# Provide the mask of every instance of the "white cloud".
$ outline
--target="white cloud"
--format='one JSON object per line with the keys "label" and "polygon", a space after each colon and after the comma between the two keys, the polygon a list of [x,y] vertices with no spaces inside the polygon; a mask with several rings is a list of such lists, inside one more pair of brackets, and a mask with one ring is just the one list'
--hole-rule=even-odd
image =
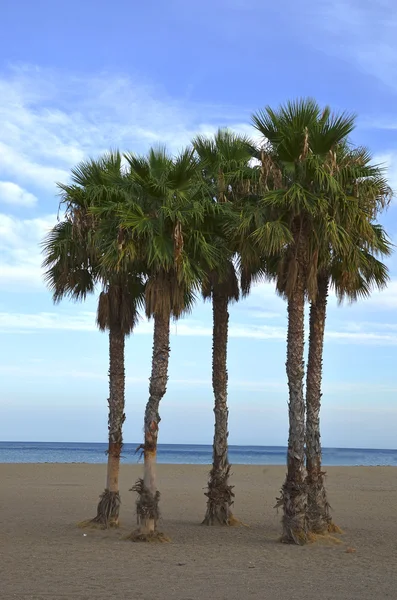
{"label": "white cloud", "polygon": [[339,341],[343,341],[351,343],[356,343],[363,344],[361,343],[380,345],[397,345],[397,334],[388,334],[368,332],[369,333],[361,332],[335,331],[326,331],[325,336],[326,338]]}
{"label": "white cloud", "polygon": [[[286,332],[284,327],[274,326],[259,326],[247,324],[241,324],[231,323],[229,326],[229,338],[271,339],[276,340],[286,340]],[[212,325],[204,326],[201,322],[197,322],[189,320],[182,320],[172,326],[171,332],[176,335],[185,336],[208,337],[212,337]],[[137,333],[140,333],[138,328]]]}
{"label": "white cloud", "polygon": [[[57,365],[49,366],[47,362],[45,367],[36,364],[32,366],[28,364],[20,365],[5,364],[0,365],[0,375],[42,378],[55,378],[59,380],[66,379],[108,381],[108,374],[104,371],[92,371],[63,367],[59,369]],[[393,394],[397,393],[397,385],[372,382],[351,382],[347,381],[335,382],[323,382],[323,392],[328,395],[350,394],[348,395]],[[228,384],[229,391],[238,390],[245,392],[266,392],[272,394],[289,394],[286,380],[278,381],[270,380],[242,380],[231,377]],[[169,387],[177,387],[189,389],[202,388],[211,390],[212,384],[211,379],[175,378],[170,377],[169,382]],[[126,376],[126,383],[148,385],[149,377]],[[353,406],[349,404],[346,406],[334,407],[335,410],[352,410]],[[234,404],[236,400],[231,397],[230,406]]]}
{"label": "white cloud", "polygon": [[397,279],[392,279],[388,284],[387,288],[381,291],[374,291],[369,298],[365,300],[365,304],[362,306],[371,307],[377,307],[385,309],[397,309]]}
{"label": "white cloud", "polygon": [[22,188],[18,185],[12,182],[6,181],[0,181],[0,202],[1,202],[15,206],[32,207],[37,203],[37,199],[34,195]]}
{"label": "white cloud", "polygon": [[40,330],[61,331],[95,331],[95,313],[86,311],[80,311],[73,315],[67,315],[63,314],[42,312],[37,314],[21,313],[0,313],[0,331],[21,332],[32,332]]}
{"label": "white cloud", "polygon": [[47,215],[31,219],[19,219],[10,215],[0,214],[0,288],[10,291],[15,289],[28,292],[32,287],[44,289],[41,265],[42,258],[39,245],[45,234],[56,223],[56,215]]}
{"label": "white cloud", "polygon": [[53,198],[50,210],[42,201],[37,207],[40,218],[20,221],[14,216],[0,215],[0,230],[2,234],[0,241],[0,284],[1,288],[25,290],[42,285],[42,275],[40,271],[41,257],[38,245],[43,233],[42,222],[55,224],[55,218],[44,215],[57,207],[55,182],[68,180],[71,168],[88,156],[95,156],[117,145],[120,149],[143,152],[152,144],[159,142],[168,144],[171,151],[175,152],[190,141],[194,133],[213,133],[219,124],[227,125],[235,123],[238,130],[246,132],[249,127],[243,123],[241,112],[227,106],[187,104],[169,97],[164,91],[132,78],[105,72],[89,77],[30,66],[10,68],[0,76],[0,181],[0,201],[7,203],[10,209],[17,206],[35,206],[37,194],[46,201]]}
{"label": "white cloud", "polygon": [[[19,313],[0,312],[0,331],[7,332],[30,332],[46,330],[53,331],[96,331],[95,318],[95,312],[87,311],[76,311],[73,314],[62,312]],[[236,338],[277,339],[285,340],[285,331],[283,327],[253,326],[236,324],[229,327],[229,338]],[[212,326],[205,326],[202,322],[191,320],[182,320],[171,325],[171,334],[181,336],[206,337],[212,336]],[[152,334],[153,324],[143,318],[136,329],[134,334],[143,335]]]}

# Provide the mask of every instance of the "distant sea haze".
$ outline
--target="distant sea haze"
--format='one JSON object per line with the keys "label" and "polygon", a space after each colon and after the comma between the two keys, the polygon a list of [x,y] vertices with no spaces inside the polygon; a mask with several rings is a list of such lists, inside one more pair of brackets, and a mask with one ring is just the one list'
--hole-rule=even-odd
{"label": "distant sea haze", "polygon": [[[105,463],[107,459],[106,454],[107,444],[101,443],[56,443],[34,442],[0,442],[0,463],[87,463],[96,464]],[[397,466],[397,450],[355,449],[323,448],[323,466]],[[286,463],[286,447],[268,446],[229,446],[229,459],[232,464],[263,465],[282,465]],[[212,458],[212,447],[208,445],[188,445],[160,444],[158,448],[158,462],[165,464],[211,464]],[[122,455],[122,461],[128,464],[140,462],[140,455],[135,452],[140,443],[132,444],[124,444]]]}

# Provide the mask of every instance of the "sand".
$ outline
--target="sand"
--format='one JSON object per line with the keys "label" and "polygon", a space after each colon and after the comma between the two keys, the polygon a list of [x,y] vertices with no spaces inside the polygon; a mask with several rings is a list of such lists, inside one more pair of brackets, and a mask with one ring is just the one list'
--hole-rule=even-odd
{"label": "sand", "polygon": [[122,524],[120,530],[104,531],[81,530],[75,526],[78,521],[94,516],[97,498],[105,481],[105,465],[54,465],[0,464],[0,599],[58,600],[130,599],[135,600],[249,600],[371,600],[397,598],[397,467],[328,468],[329,498],[334,509],[335,521],[346,530],[339,545],[325,540],[303,547],[286,546],[279,543],[280,517],[273,508],[284,474],[284,467],[235,466],[233,470],[236,497],[235,514],[250,527],[222,529],[199,526],[206,506],[203,492],[208,466],[159,466],[159,487],[162,493],[162,529],[173,541],[168,544],[136,544],[122,539],[135,527],[134,494],[128,490],[141,471],[141,466],[123,465],[121,474]]}

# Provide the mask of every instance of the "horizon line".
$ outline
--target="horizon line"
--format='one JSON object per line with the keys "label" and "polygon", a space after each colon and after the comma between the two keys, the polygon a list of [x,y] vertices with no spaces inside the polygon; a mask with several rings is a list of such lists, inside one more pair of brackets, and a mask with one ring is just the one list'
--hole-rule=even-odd
{"label": "horizon line", "polygon": [[[86,444],[84,445],[99,444],[108,445],[108,441],[93,441],[89,442],[85,441],[45,441],[31,440],[27,441],[15,440],[0,440],[0,444],[4,443],[15,444]],[[397,452],[397,448],[361,447],[346,446],[344,447],[330,446],[323,446],[321,450],[349,450],[366,451],[370,450],[377,451],[388,451]],[[246,447],[257,448],[274,448],[287,449],[287,445],[234,444],[229,444],[228,448],[242,448]],[[163,446],[199,446],[212,448],[212,443],[171,443],[163,442],[158,444],[158,447]],[[141,442],[126,442],[122,445],[135,445],[139,446]]]}

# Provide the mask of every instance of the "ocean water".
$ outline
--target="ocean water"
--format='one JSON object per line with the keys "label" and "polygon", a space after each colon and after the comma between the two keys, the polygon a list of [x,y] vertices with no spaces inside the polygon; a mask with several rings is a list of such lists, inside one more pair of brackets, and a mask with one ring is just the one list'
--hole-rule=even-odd
{"label": "ocean water", "polygon": [[[75,443],[15,442],[0,442],[0,463],[105,463],[107,445],[103,443]],[[397,466],[397,450],[323,448],[323,466],[375,466],[380,465]],[[286,447],[258,446],[229,446],[229,459],[232,464],[267,465],[284,465],[286,461]],[[208,445],[186,445],[160,444],[158,450],[158,462],[166,464],[211,464],[212,448]],[[125,463],[136,463],[140,461],[139,454],[135,453],[138,444],[124,444],[121,460]]]}

